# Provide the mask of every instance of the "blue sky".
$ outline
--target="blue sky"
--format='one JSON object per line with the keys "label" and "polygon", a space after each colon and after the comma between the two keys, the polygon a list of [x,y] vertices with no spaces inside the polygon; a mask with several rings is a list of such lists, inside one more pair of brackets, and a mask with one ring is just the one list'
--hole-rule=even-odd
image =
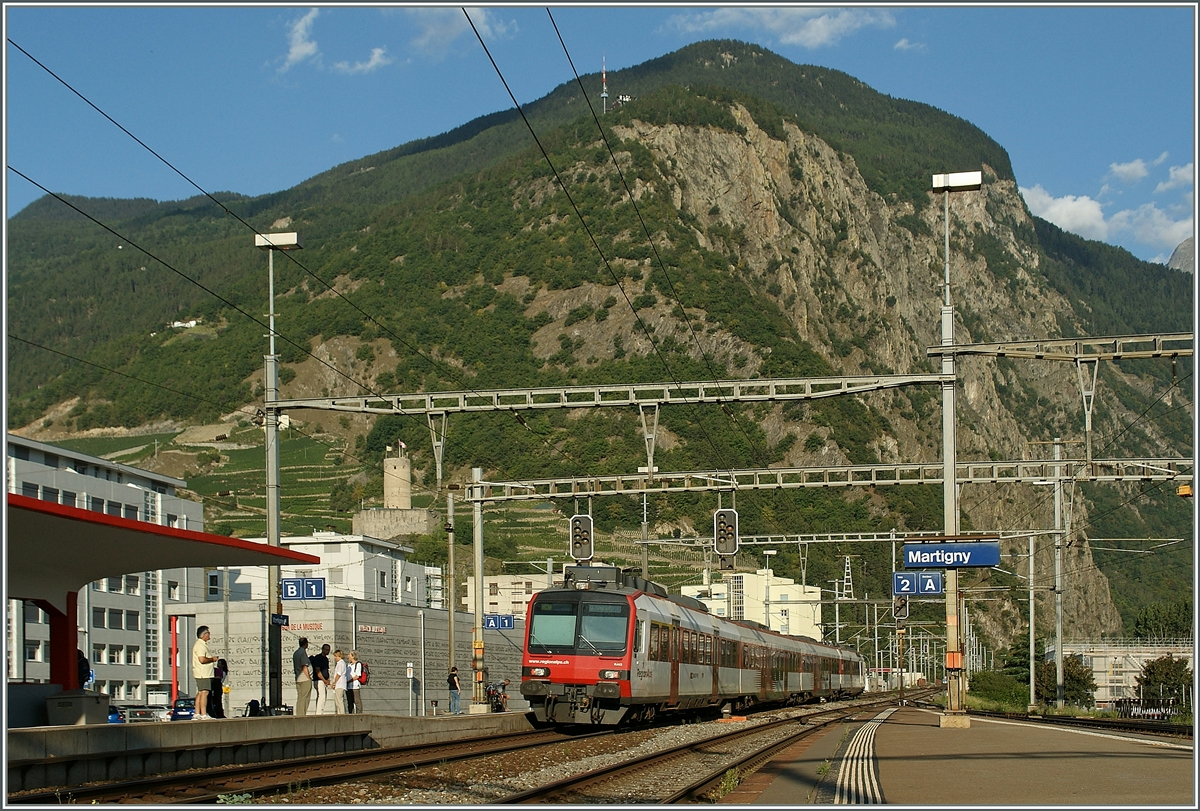
{"label": "blue sky", "polygon": [[[187,198],[198,192],[14,47],[18,45],[208,191],[232,191],[254,195],[285,189],[340,163],[453,128],[483,114],[511,107],[510,99],[459,7],[127,6],[5,6],[5,162],[55,192],[101,197]],[[845,71],[883,93],[936,106],[975,123],[1007,149],[1030,210],[1075,233],[1124,247],[1143,260],[1162,261],[1194,230],[1196,11],[1190,4],[1152,7],[800,7],[564,6],[550,9],[579,73],[623,69],[703,39],[734,38],[762,45],[797,63],[810,63]],[[518,101],[526,104],[574,77],[545,7],[486,6],[469,10]],[[43,194],[23,178],[5,171],[6,217]]]}

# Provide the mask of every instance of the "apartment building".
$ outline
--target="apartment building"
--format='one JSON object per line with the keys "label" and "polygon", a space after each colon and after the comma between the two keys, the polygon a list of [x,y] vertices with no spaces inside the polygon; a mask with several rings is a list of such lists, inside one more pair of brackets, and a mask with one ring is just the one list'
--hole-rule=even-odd
{"label": "apartment building", "polygon": [[[171,676],[165,662],[162,636],[170,603],[203,598],[203,583],[198,575],[181,569],[127,573],[92,583],[78,594],[79,647],[90,659],[94,688],[123,703],[168,703]],[[203,504],[179,497],[177,490],[187,485],[182,480],[9,434],[6,445],[6,491],[11,493],[127,519],[198,531],[203,530]],[[32,603],[10,600],[6,630],[6,673],[10,682],[49,682],[49,626],[45,613]]]}

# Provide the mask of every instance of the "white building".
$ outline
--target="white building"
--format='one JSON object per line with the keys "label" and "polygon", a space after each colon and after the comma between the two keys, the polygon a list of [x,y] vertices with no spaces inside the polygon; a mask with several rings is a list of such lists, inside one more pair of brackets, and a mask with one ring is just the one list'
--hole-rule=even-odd
{"label": "white building", "polygon": [[[563,579],[561,572],[555,575],[546,574],[486,576],[482,579],[484,583],[483,606],[484,614],[509,615],[523,619],[527,613],[528,604],[536,593],[544,589],[562,585]],[[465,594],[461,599],[461,610],[471,612],[475,611],[475,577],[467,577],[466,582]]]}
{"label": "white building", "polygon": [[[1095,700],[1097,708],[1111,708],[1116,700],[1123,699],[1140,699],[1137,679],[1148,662],[1171,655],[1176,659],[1186,660],[1188,668],[1194,671],[1194,641],[1189,639],[1173,640],[1153,640],[1104,639],[1063,642],[1063,656],[1082,656],[1084,665],[1090,668],[1096,685]],[[1053,641],[1046,645],[1045,658],[1049,661],[1055,657]]]}
{"label": "white building", "polygon": [[[91,660],[95,689],[120,702],[167,704],[170,688],[170,675],[163,644],[168,604],[203,598],[203,584],[197,574],[180,569],[133,573],[96,582],[79,593],[78,606],[79,647]],[[203,531],[203,505],[176,495],[186,482],[119,463],[8,434],[6,446],[6,492],[124,518],[197,531]],[[32,603],[9,601],[6,630],[6,671],[9,682],[49,683],[49,627],[45,613]]]}
{"label": "white building", "polygon": [[797,585],[792,578],[777,577],[769,569],[761,569],[753,573],[723,573],[720,581],[704,585],[681,587],[681,593],[705,603],[713,615],[739,621],[752,621],[784,634],[822,640],[821,621],[820,588]]}
{"label": "white building", "polygon": [[[316,531],[311,536],[281,537],[280,544],[290,549],[320,557],[322,563],[311,566],[281,566],[281,579],[323,578],[326,598],[339,597],[428,608],[444,608],[442,568],[410,562],[406,557],[413,549],[399,542],[376,539],[368,536]],[[230,601],[265,600],[267,588],[265,567],[229,568]],[[207,602],[224,600],[222,570],[207,570]],[[265,537],[247,540],[266,543]]]}

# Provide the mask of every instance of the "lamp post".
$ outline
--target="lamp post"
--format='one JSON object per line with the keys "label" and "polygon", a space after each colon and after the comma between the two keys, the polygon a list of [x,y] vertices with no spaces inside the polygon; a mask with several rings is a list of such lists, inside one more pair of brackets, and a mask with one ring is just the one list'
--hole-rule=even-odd
{"label": "lamp post", "polygon": [[770,586],[773,575],[773,571],[771,567],[771,556],[777,555],[777,550],[772,549],[763,551],[767,563],[764,596],[765,623],[768,630],[772,630],[770,610]]}
{"label": "lamp post", "polygon": [[[301,249],[302,245],[297,232],[255,235],[255,246],[268,252],[269,263],[269,354],[265,356],[264,413],[266,460],[266,508],[268,545],[280,547],[280,504],[279,481],[278,410],[275,404],[278,400],[278,359],[275,346],[274,279],[273,262],[275,251]],[[274,616],[282,614],[280,587],[280,570],[278,566],[268,566],[267,602],[271,616],[268,628],[268,700],[271,707],[282,706],[282,655],[281,626]]]}
{"label": "lamp post", "polygon": [[[955,357],[951,351],[946,351],[942,356],[942,374],[950,378],[942,384],[943,404],[943,494],[944,531],[947,536],[957,536],[959,529],[956,472],[956,428]],[[954,309],[951,296],[949,250],[949,192],[979,190],[982,184],[982,171],[939,174],[932,177],[932,189],[944,193],[945,230],[944,235],[944,300],[941,309],[941,345],[946,350],[954,346]],[[962,657],[958,611],[958,585],[957,569],[946,569],[947,690],[947,712],[956,716],[952,723],[959,724],[966,718],[962,706]]]}

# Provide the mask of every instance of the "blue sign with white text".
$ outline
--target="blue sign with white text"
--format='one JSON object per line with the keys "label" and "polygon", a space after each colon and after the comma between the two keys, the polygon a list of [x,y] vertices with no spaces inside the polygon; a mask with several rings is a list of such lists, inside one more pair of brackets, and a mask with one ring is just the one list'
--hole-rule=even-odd
{"label": "blue sign with white text", "polygon": [[980,541],[978,542],[907,544],[903,546],[903,559],[905,568],[923,568],[927,567],[948,568],[996,567],[1000,562],[999,541]]}
{"label": "blue sign with white text", "polygon": [[917,588],[918,586],[916,573],[900,572],[893,572],[893,596],[914,595],[918,593]]}
{"label": "blue sign with white text", "polygon": [[918,582],[918,593],[926,595],[939,595],[943,594],[943,573],[939,571],[921,572],[917,572]]}
{"label": "blue sign with white text", "polygon": [[515,629],[515,617],[512,615],[501,615],[485,614],[484,619],[484,628],[494,630]]}
{"label": "blue sign with white text", "polygon": [[325,589],[325,578],[282,578],[280,582],[281,595],[280,600],[326,600]]}

